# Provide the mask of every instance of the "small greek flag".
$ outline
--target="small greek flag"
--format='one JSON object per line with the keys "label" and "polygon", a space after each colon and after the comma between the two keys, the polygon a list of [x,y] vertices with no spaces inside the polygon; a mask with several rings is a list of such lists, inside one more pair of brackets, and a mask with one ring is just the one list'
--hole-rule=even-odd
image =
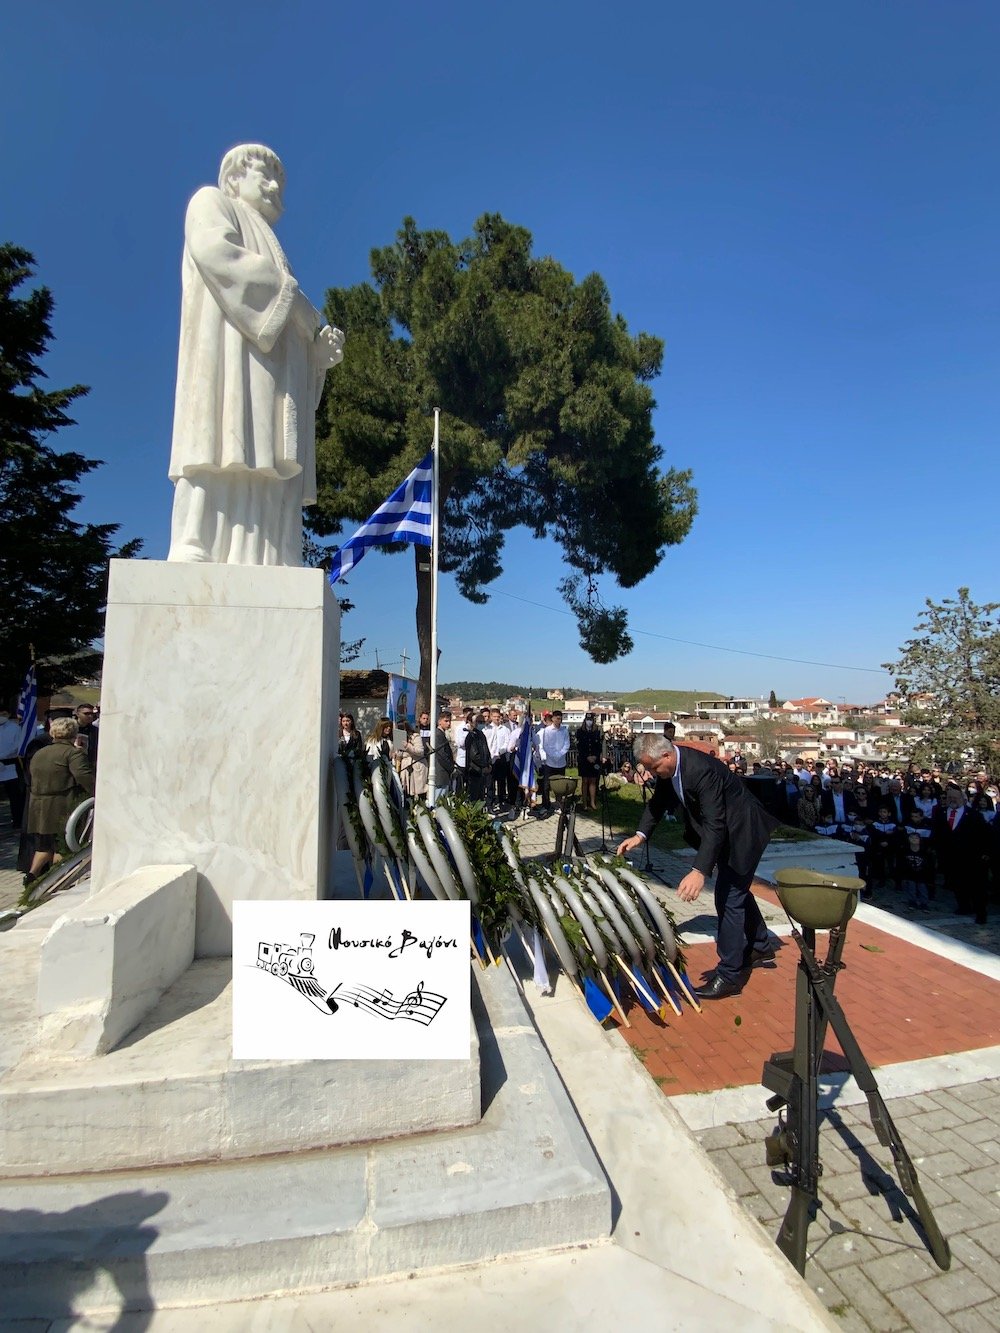
{"label": "small greek flag", "polygon": [[590,1010],[598,1022],[603,1022],[611,1013],[613,1009],[612,1003],[601,989],[588,977],[584,977],[584,993],[586,1002]]}
{"label": "small greek flag", "polygon": [[330,583],[334,584],[349,573],[370,547],[393,542],[402,542],[430,546],[432,538],[432,494],[433,456],[431,451],[390,496],[334,555],[329,574]]}
{"label": "small greek flag", "polygon": [[21,731],[17,755],[23,756],[37,729],[37,684],[34,663],[28,669],[18,697],[17,711],[21,719]]}
{"label": "small greek flag", "polygon": [[530,709],[525,715],[513,763],[513,770],[521,789],[528,790],[535,786],[535,780],[533,738],[533,732]]}

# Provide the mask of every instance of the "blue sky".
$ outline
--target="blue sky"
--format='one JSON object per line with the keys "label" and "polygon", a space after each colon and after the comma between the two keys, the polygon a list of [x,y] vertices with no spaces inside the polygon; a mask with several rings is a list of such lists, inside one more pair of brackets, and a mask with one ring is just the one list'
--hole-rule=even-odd
{"label": "blue sky", "polygon": [[[579,277],[597,269],[629,324],[666,340],[655,422],[666,465],[693,468],[701,507],[690,537],[636,590],[605,589],[606,599],[628,605],[636,650],[605,668],[588,662],[555,588],[563,572],[557,548],[515,533],[488,606],[473,608],[441,580],[442,679],[486,678],[604,690],[655,686],[869,701],[890,684],[876,668],[909,636],[925,597],[939,599],[968,584],[976,601],[1000,599],[995,540],[1000,379],[1000,186],[996,165],[1000,8],[987,0],[679,5],[383,3],[377,6],[75,3],[50,3],[5,8],[0,95],[6,174],[0,197],[0,235],[30,249],[56,299],[55,342],[46,365],[53,386],[82,381],[93,388],[59,443],[107,462],[89,481],[81,515],[144,538],[147,557],[165,556],[172,493],[166,474],[172,409],[184,205],[233,143],[262,140],[279,151],[290,177],[280,235],[304,290],[319,303],[326,288],[367,278],[369,248],[390,242],[404,215],[463,236],[480,213],[498,210]],[[410,558],[369,555],[351,578],[345,637],[368,637],[362,665],[416,653]]]}

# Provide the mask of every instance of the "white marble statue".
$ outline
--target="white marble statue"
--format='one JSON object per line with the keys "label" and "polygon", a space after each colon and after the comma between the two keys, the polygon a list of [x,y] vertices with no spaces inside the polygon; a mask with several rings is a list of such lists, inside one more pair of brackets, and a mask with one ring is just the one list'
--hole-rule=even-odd
{"label": "white marble statue", "polygon": [[285,172],[271,149],[251,143],[231,149],[221,163],[218,186],[199,189],[187,208],[182,269],[182,311],[170,472],[175,488],[169,560],[255,565],[301,566],[302,506],[315,503],[315,412],[327,370],[343,359],[343,333],[327,325],[300,290],[271,226],[281,216]]}

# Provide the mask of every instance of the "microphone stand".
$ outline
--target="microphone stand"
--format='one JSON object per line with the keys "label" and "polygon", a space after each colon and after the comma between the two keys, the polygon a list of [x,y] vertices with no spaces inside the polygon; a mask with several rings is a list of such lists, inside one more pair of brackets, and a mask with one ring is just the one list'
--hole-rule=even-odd
{"label": "microphone stand", "polygon": [[[645,859],[643,869],[646,871],[651,871],[650,849],[651,835],[644,840]],[[649,800],[649,794],[647,785],[644,781],[640,787],[643,802],[644,812]]]}

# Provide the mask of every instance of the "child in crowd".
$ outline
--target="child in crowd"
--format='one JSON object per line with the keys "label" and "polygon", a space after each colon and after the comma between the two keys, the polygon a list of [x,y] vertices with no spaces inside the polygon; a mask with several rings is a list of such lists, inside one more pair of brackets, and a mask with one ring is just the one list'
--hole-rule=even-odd
{"label": "child in crowd", "polygon": [[873,888],[877,880],[887,885],[890,878],[898,878],[898,844],[899,826],[893,818],[890,808],[883,803],[878,809],[878,815],[872,826],[871,839],[869,845],[871,878],[868,886]]}
{"label": "child in crowd", "polygon": [[906,835],[906,848],[901,857],[901,887],[906,894],[911,905],[920,911],[929,911],[928,902],[930,889],[933,883],[933,868],[928,839],[915,830],[907,830]]}

